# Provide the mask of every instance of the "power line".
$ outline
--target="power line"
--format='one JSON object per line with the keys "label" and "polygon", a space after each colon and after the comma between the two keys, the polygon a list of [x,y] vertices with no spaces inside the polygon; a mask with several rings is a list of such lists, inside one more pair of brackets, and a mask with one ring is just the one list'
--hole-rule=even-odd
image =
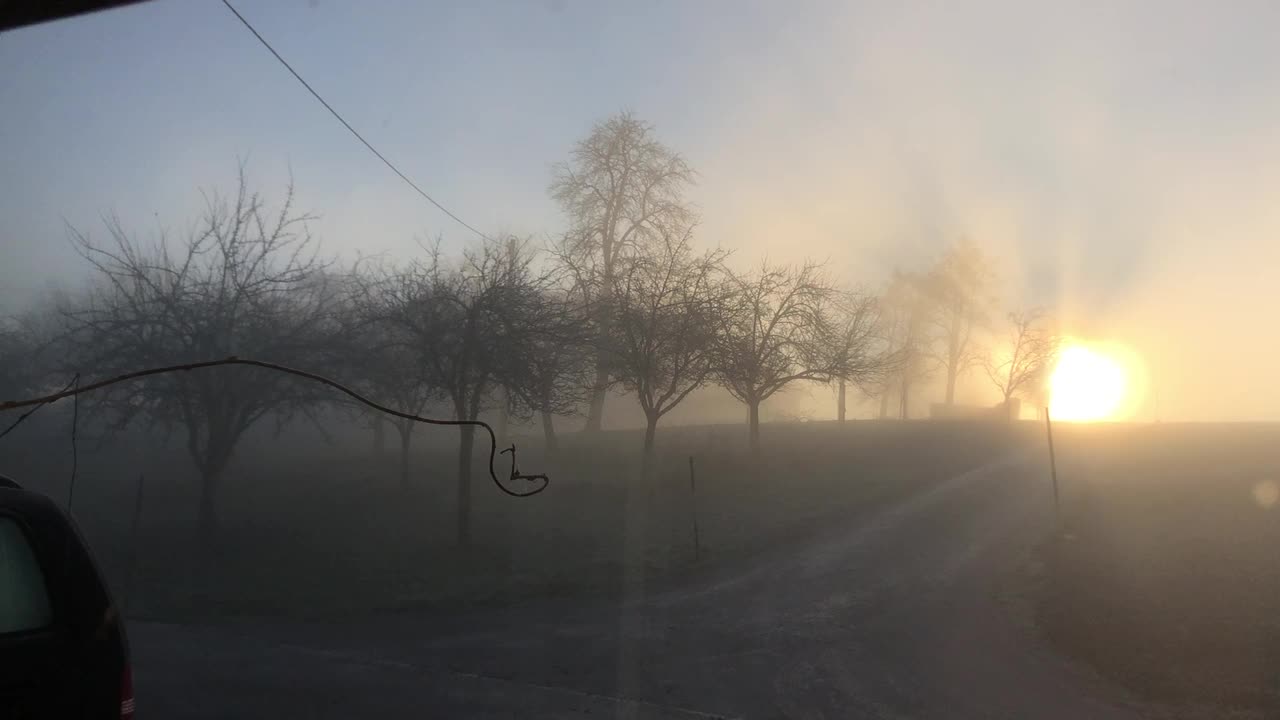
{"label": "power line", "polygon": [[427,193],[389,160],[370,143],[327,102],[268,42],[228,0],[221,1],[258,40],[327,110],[371,152],[421,196],[446,215],[484,240],[490,240],[487,236],[446,208]]}
{"label": "power line", "polygon": [[[47,403],[43,402],[37,404],[33,404],[31,409],[21,415],[11,424],[4,430],[0,432],[0,440],[14,430],[23,422],[33,415]],[[63,387],[61,392],[68,391],[78,379],[78,375],[69,382]]]}

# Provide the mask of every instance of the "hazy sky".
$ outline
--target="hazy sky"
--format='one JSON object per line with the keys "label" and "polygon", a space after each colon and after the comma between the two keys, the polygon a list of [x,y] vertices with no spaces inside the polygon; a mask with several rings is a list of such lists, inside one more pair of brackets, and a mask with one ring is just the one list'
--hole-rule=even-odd
{"label": "hazy sky", "polygon": [[[564,223],[545,193],[551,167],[598,120],[625,107],[635,111],[700,172],[701,242],[733,248],[740,259],[828,256],[839,273],[874,286],[893,265],[919,262],[966,233],[998,256],[1004,304],[1051,303],[1067,316],[1075,333],[1132,345],[1146,360],[1159,402],[1148,412],[1174,416],[1280,417],[1271,365],[1280,342],[1257,338],[1258,322],[1280,298],[1272,271],[1280,257],[1280,2],[1112,2],[758,3],[724,2],[255,2],[240,0],[238,8],[349,121],[439,200],[482,230],[546,235]],[[181,232],[200,207],[199,188],[225,188],[242,156],[258,186],[274,197],[291,167],[301,204],[322,216],[311,229],[332,252],[413,252],[415,238],[440,234],[455,247],[469,235],[415,195],[340,127],[216,0],[158,2],[0,34],[0,300],[11,305],[53,283],[73,281],[80,266],[66,244],[64,221],[100,233],[100,214],[114,210],[143,237],[162,226]],[[1202,379],[1219,368],[1232,352],[1232,379],[1212,387]]]}

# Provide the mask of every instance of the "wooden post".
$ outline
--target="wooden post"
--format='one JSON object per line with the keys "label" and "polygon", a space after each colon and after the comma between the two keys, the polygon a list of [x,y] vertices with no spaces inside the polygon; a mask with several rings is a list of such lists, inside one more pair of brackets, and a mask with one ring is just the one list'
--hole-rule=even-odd
{"label": "wooden post", "polygon": [[1047,436],[1054,496],[1055,510],[1055,514],[1058,521],[1061,522],[1061,514],[1058,479],[1056,471],[1056,462],[1049,406],[1045,405],[1045,416]]}
{"label": "wooden post", "polygon": [[695,562],[700,561],[700,537],[698,524],[696,500],[696,485],[694,459],[692,455],[689,458],[690,481],[692,524],[695,558]]}

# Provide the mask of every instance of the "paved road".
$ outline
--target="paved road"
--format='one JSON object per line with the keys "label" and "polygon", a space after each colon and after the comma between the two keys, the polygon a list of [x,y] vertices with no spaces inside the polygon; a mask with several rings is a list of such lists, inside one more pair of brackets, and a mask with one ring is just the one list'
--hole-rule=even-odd
{"label": "paved road", "polygon": [[370,717],[491,718],[1089,718],[1098,720],[1139,717],[1121,693],[1056,657],[1027,630],[1019,604],[1008,599],[1009,580],[1051,521],[1052,503],[1042,466],[1013,454],[985,467],[940,482],[829,537],[730,574],[687,587],[650,590],[633,583],[624,600],[597,607],[545,604],[445,618],[401,614],[334,625],[248,624],[229,629],[138,623],[131,628],[139,705],[146,716],[172,718],[337,718]]}

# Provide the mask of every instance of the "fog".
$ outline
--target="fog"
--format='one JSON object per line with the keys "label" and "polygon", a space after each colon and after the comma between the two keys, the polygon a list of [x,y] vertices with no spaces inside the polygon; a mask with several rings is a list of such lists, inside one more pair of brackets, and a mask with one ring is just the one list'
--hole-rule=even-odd
{"label": "fog", "polygon": [[[1280,112],[1274,87],[1280,13],[1271,3],[1236,3],[1227,11],[1196,3],[1137,2],[1102,9],[992,1],[944,7],[893,3],[806,3],[798,6],[661,3],[623,13],[569,2],[513,6],[347,7],[326,3],[248,9],[252,21],[361,131],[439,200],[481,229],[554,238],[567,222],[546,191],[552,168],[596,122],[626,107],[638,113],[699,175],[688,196],[701,211],[696,243],[732,249],[732,264],[828,258],[834,275],[879,292],[894,269],[923,268],[959,237],[970,237],[995,258],[1001,312],[1036,305],[1051,307],[1071,336],[1125,347],[1137,358],[1145,390],[1125,413],[1136,419],[1275,419],[1280,392],[1270,381],[1275,341],[1259,330],[1258,311],[1273,302],[1278,212],[1269,191],[1280,179]],[[66,243],[66,224],[100,234],[101,214],[114,212],[139,236],[188,227],[200,208],[200,189],[227,188],[240,158],[268,196],[292,174],[300,206],[319,215],[310,227],[328,251],[349,262],[359,253],[410,257],[421,239],[439,236],[450,250],[467,246],[468,234],[412,193],[351,138],[217,4],[150,4],[8,33],[0,39],[0,96],[7,98],[0,142],[5,154],[0,298],[8,309],[29,306],[50,288],[77,286],[85,268]],[[799,387],[772,402],[778,412],[832,416],[831,390]],[[716,420],[732,413],[732,400],[704,397],[672,418],[692,422],[703,404]],[[985,376],[967,374],[960,391],[975,402],[991,400]]]}
{"label": "fog", "polygon": [[416,2],[153,1],[0,32],[0,668],[0,716],[40,714],[47,689],[130,718],[136,701],[155,717],[525,717],[1280,717],[1275,685],[1280,391],[1273,369],[1280,342],[1267,328],[1280,262],[1280,2],[1159,0],[1096,3],[711,0]]}

